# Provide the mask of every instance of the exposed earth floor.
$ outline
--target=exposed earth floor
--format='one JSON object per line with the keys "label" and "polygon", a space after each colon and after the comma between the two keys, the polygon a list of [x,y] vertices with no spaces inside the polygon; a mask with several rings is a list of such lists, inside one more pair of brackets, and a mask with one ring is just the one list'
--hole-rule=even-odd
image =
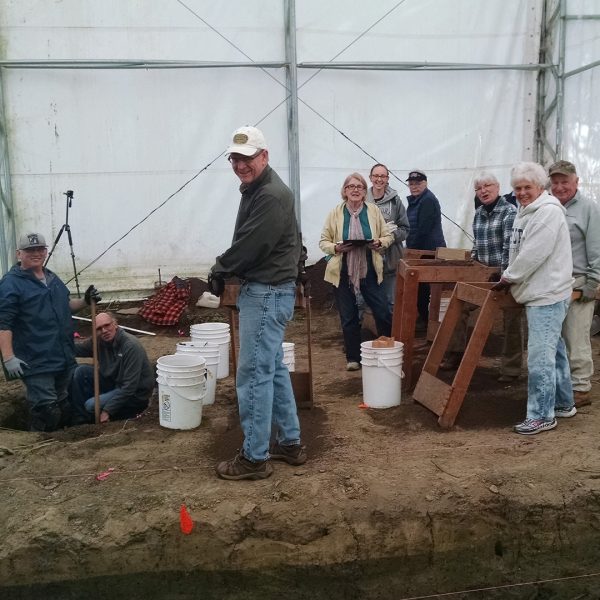
{"label": "exposed earth floor", "polygon": [[[556,429],[536,436],[518,437],[510,428],[525,416],[526,378],[512,384],[498,384],[498,338],[491,337],[453,429],[440,429],[436,416],[404,394],[400,406],[379,410],[362,408],[362,372],[346,372],[338,314],[324,302],[312,311],[314,408],[299,411],[309,461],[299,468],[277,463],[272,478],[255,482],[220,481],[214,474],[215,463],[232,457],[241,443],[233,376],[218,381],[216,404],[204,408],[201,427],[187,432],[167,429],[159,425],[156,395],[148,411],[135,420],[76,427],[47,435],[24,431],[23,392],[20,382],[0,383],[0,595],[3,599],[48,598],[180,599],[195,598],[436,598],[600,598],[600,388],[596,372],[591,404],[571,419],[562,419]],[[173,352],[187,326],[160,329],[146,324],[134,315],[118,315],[122,324],[161,332],[156,337],[140,336],[151,360]],[[306,369],[306,312],[298,310],[286,337],[296,343],[296,369]],[[189,321],[224,320],[226,312],[194,308]],[[179,513],[184,503],[195,524],[191,535],[180,532]],[[416,358],[423,362],[428,344],[420,339]],[[597,366],[600,335],[592,341]]]}

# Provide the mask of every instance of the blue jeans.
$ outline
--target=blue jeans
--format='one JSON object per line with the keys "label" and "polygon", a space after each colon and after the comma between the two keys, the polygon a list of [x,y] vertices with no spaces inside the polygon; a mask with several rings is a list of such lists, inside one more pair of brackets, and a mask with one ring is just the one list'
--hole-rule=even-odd
{"label": "blue jeans", "polygon": [[73,373],[73,367],[57,373],[46,373],[24,377],[23,382],[27,391],[26,396],[30,414],[30,431],[53,431],[70,421],[70,411],[68,403],[68,391]]}
{"label": "blue jeans", "polygon": [[295,400],[288,369],[282,362],[283,356],[282,344],[287,323],[293,316],[296,286],[293,281],[277,285],[271,285],[254,282],[242,283],[237,303],[239,311],[239,330],[240,346],[236,382],[237,394],[241,425],[244,434],[243,453],[248,460],[255,462],[267,460],[272,423],[276,430],[276,441],[283,445],[300,444],[300,429]]}
{"label": "blue jeans", "polygon": [[[78,365],[74,374],[71,389],[71,405],[73,413],[73,424],[93,423],[94,419],[95,407],[94,389],[93,366],[89,365]],[[114,384],[104,381],[100,377],[99,384],[99,389],[100,393],[99,397],[101,411],[106,404],[118,391],[114,388]]]}
{"label": "blue jeans", "polygon": [[[341,271],[339,285],[333,289],[339,314],[344,338],[347,362],[360,362],[360,347],[361,339],[359,313],[356,296],[350,284],[346,267],[344,262]],[[366,303],[372,311],[376,326],[378,335],[390,336],[391,330],[391,313],[383,285],[378,284],[375,270],[369,259],[366,278],[360,282],[360,292]]]}
{"label": "blue jeans", "polygon": [[561,336],[562,324],[568,311],[569,301],[565,300],[546,306],[526,306],[528,329],[528,388],[527,419],[553,420],[555,408],[568,409],[572,407],[574,402],[570,371],[565,344]]}

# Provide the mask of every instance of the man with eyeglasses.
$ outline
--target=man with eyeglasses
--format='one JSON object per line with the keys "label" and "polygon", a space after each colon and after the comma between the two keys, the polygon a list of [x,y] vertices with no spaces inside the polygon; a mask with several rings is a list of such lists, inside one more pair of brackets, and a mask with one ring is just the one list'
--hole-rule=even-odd
{"label": "man with eyeglasses", "polygon": [[[149,399],[155,387],[154,372],[143,347],[137,338],[120,328],[114,315],[108,311],[97,314],[95,323],[98,336],[98,350],[100,423],[135,417],[147,408]],[[77,365],[73,378],[70,401],[73,409],[73,424],[93,423],[95,409],[93,366],[88,364]],[[75,352],[77,357],[93,357],[93,343],[91,338],[75,343]]]}
{"label": "man with eyeglasses", "polygon": [[[506,198],[500,195],[500,188],[498,180],[492,173],[483,172],[476,177],[474,183],[475,194],[480,204],[475,213],[473,221],[473,230],[474,240],[471,255],[473,259],[487,266],[500,268],[501,274],[508,266],[511,233],[517,210]],[[505,309],[504,314],[504,334],[501,369],[498,381],[502,383],[512,382],[520,376],[522,365],[522,351],[521,310]],[[457,368],[461,362],[466,344],[468,319],[470,311],[466,306],[449,345],[447,358],[440,365],[441,370],[452,370]]]}
{"label": "man with eyeglasses", "polygon": [[[282,345],[286,324],[293,316],[298,265],[301,253],[301,238],[295,214],[293,194],[269,165],[269,154],[265,138],[259,129],[247,126],[235,130],[227,153],[233,170],[241,182],[241,198],[231,247],[218,257],[209,276],[211,291],[219,296],[222,292],[225,278],[236,275],[242,282],[238,298],[240,347],[236,380],[236,386],[241,425],[244,435],[243,447],[235,457],[216,466],[217,476],[228,480],[261,479],[271,476],[273,469],[270,459],[282,461],[292,465],[302,465],[306,460],[306,452],[300,441],[300,427],[289,372],[283,361]],[[269,448],[272,423],[275,428],[275,443]]]}
{"label": "man with eyeglasses", "polygon": [[594,372],[590,334],[596,296],[600,282],[600,208],[598,204],[578,190],[579,178],[574,164],[568,161],[560,160],[549,167],[549,174],[551,182],[551,192],[566,210],[566,217],[570,235],[573,261],[573,289],[581,294],[571,302],[561,331],[566,345],[574,394],[575,406],[580,407],[591,404],[590,394],[592,377]]}
{"label": "man with eyeglasses", "polygon": [[70,422],[70,409],[68,399],[68,388],[75,365],[72,314],[92,302],[99,302],[101,298],[93,285],[87,288],[84,299],[70,299],[67,287],[55,274],[44,266],[48,252],[44,236],[38,233],[29,233],[19,237],[17,248],[18,263],[0,280],[0,350],[2,354],[4,371],[8,379],[22,379],[25,386],[30,416],[30,431],[53,431]]}

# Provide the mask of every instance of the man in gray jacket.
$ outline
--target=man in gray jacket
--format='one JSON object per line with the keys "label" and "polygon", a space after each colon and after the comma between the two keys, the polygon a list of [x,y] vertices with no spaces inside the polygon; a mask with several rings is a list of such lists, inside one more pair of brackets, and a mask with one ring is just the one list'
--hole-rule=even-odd
{"label": "man in gray jacket", "polygon": [[[154,373],[144,349],[137,338],[121,329],[112,313],[104,312],[96,316],[96,329],[99,335],[98,350],[101,422],[134,417],[145,409],[155,386]],[[95,410],[93,367],[89,364],[83,364],[76,367],[71,390],[71,402],[74,415],[73,424],[92,423]],[[92,338],[75,344],[75,354],[79,357],[93,357]]]}
{"label": "man in gray jacket", "polygon": [[600,208],[598,204],[578,191],[578,178],[575,165],[562,159],[549,167],[552,195],[557,198],[566,210],[566,217],[571,240],[573,263],[573,289],[581,292],[581,296],[571,302],[562,330],[567,349],[576,406],[580,407],[591,403],[590,398],[591,380],[594,370],[590,337],[590,329],[593,317],[596,294],[600,283]]}

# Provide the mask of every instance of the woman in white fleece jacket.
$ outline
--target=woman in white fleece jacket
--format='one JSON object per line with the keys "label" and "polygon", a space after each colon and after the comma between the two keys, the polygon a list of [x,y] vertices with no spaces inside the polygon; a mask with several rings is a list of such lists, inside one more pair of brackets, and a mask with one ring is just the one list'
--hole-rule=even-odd
{"label": "woman in white fleece jacket", "polygon": [[576,414],[566,349],[561,333],[562,325],[568,309],[572,287],[572,258],[569,231],[565,216],[566,212],[558,200],[544,191],[548,180],[543,166],[535,163],[520,163],[511,170],[511,182],[520,206],[513,225],[508,268],[504,272],[500,281],[493,289],[509,289],[516,301],[526,306],[528,330],[528,398],[526,420],[514,427],[517,433],[529,435],[556,428],[556,417],[570,417]]}

